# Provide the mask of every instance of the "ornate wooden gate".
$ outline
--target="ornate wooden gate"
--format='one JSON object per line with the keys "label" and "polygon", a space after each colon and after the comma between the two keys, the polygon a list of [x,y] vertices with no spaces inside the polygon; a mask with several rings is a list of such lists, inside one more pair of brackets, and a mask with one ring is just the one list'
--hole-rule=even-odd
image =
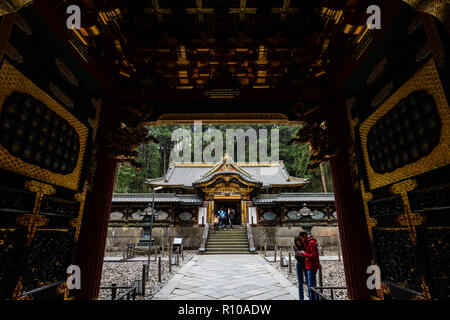
{"label": "ornate wooden gate", "polygon": [[405,10],[396,25],[387,30],[377,46],[360,66],[355,77],[359,83],[347,103],[355,142],[355,156],[359,173],[361,190],[374,261],[381,269],[382,289],[377,290],[377,296],[386,299],[446,299],[450,298],[450,186],[449,182],[450,170],[450,130],[448,53],[444,50],[445,31],[432,16],[417,13],[412,10]]}

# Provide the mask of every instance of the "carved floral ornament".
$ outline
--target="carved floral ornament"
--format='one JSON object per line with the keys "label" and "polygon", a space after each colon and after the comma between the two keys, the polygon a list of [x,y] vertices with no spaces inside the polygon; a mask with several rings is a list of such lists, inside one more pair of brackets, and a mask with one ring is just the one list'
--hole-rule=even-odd
{"label": "carved floral ornament", "polygon": [[115,131],[109,134],[107,147],[109,152],[112,157],[123,163],[130,163],[130,165],[137,168],[142,166],[136,162],[138,154],[137,150],[139,146],[153,142],[158,143],[158,140],[150,135],[148,129],[141,123],[134,127],[130,127],[123,124]]}
{"label": "carved floral ornament", "polygon": [[296,143],[301,145],[305,144],[309,144],[311,153],[309,169],[314,169],[318,167],[320,163],[327,161],[329,158],[337,152],[338,145],[336,135],[334,132],[332,134],[333,126],[333,114],[327,104],[317,106],[309,107],[302,103],[297,103],[293,108],[294,113],[302,124],[295,137],[288,144]]}

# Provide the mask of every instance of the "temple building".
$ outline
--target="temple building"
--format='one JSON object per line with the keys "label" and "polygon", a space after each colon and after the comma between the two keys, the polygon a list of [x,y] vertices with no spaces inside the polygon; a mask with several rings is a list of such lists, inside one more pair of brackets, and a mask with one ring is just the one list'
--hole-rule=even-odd
{"label": "temple building", "polygon": [[[213,216],[219,209],[233,208],[236,213],[233,221],[234,225],[286,226],[299,224],[300,220],[299,209],[307,206],[314,214],[314,218],[322,222],[336,223],[336,215],[334,205],[334,195],[330,193],[305,193],[303,189],[308,179],[293,177],[289,175],[282,161],[271,163],[236,163],[226,155],[220,162],[215,164],[201,163],[171,163],[164,177],[149,180],[148,184],[150,188],[159,186],[164,188],[155,194],[156,221],[158,226],[185,226],[204,225],[212,222]],[[142,194],[114,194],[112,200],[111,223],[130,222],[142,219],[141,213],[150,206],[153,198],[152,192]]]}

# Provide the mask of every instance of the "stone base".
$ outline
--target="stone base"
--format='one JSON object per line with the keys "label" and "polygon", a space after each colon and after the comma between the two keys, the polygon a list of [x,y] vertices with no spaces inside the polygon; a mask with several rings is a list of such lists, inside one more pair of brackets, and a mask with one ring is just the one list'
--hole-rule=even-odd
{"label": "stone base", "polygon": [[[168,244],[172,244],[174,238],[183,238],[183,245],[185,249],[198,250],[201,244],[203,232],[203,228],[195,227],[155,227],[152,232],[152,236],[156,240],[156,244],[160,247],[162,243],[167,247]],[[293,244],[294,237],[301,231],[303,231],[302,227],[290,226],[285,227],[252,227],[255,248],[259,251],[260,245],[264,246],[264,242],[267,236],[268,244],[268,249],[272,249],[276,243],[277,246],[289,246]],[[126,248],[128,243],[138,243],[143,236],[143,232],[142,228],[126,227],[109,227],[106,245],[106,252],[123,252]],[[328,255],[338,255],[340,248],[339,235],[337,226],[316,226],[312,228],[312,235],[318,240],[319,244],[320,253]],[[140,248],[136,245],[136,249]],[[148,249],[148,247],[143,248]]]}

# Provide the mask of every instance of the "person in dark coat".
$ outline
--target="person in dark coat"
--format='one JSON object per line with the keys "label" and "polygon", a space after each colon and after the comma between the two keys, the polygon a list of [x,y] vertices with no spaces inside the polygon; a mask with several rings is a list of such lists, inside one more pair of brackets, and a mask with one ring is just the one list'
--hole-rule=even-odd
{"label": "person in dark coat", "polygon": [[321,268],[319,258],[318,246],[317,241],[312,235],[308,236],[307,232],[301,232],[300,235],[305,244],[306,249],[300,252],[300,256],[305,257],[305,267],[307,276],[307,280],[308,292],[310,300],[318,300],[318,297],[316,293],[311,292],[311,287],[316,287],[317,285],[316,274],[317,276],[317,271]]}
{"label": "person in dark coat", "polygon": [[228,220],[230,229],[232,229],[232,223],[234,218],[235,212],[235,210],[231,208],[228,208]]}
{"label": "person in dark coat", "polygon": [[301,252],[306,250],[306,248],[302,238],[301,239],[300,234],[294,238],[294,251],[295,257],[297,261],[297,266],[296,266],[298,282],[299,292],[299,300],[304,300],[304,294],[303,289],[304,279],[307,279],[307,276],[305,266],[305,259],[302,255]]}

